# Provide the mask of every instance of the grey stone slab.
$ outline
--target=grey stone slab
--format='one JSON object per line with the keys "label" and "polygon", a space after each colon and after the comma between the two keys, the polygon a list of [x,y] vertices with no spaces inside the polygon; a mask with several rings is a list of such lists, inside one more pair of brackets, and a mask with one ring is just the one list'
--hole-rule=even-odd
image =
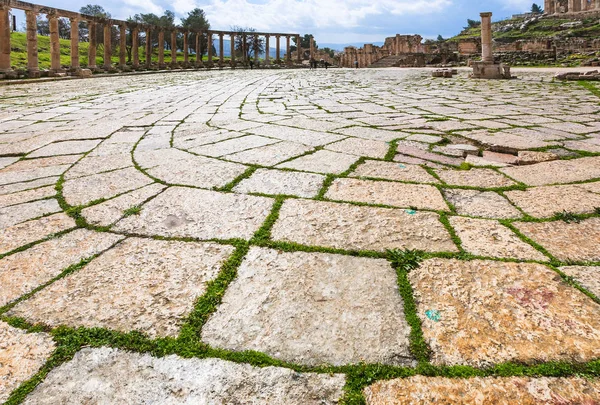
{"label": "grey stone slab", "polygon": [[276,170],[262,169],[258,169],[253,175],[242,181],[235,187],[233,191],[241,193],[256,193],[274,195],[291,195],[308,198],[315,197],[321,188],[325,179],[325,176],[318,174]]}
{"label": "grey stone slab", "polygon": [[254,148],[268,145],[279,142],[279,139],[268,138],[260,136],[249,135],[241,137],[227,140],[212,144],[200,146],[189,150],[195,153],[202,155],[217,157],[235,153]]}
{"label": "grey stone slab", "polygon": [[455,207],[457,214],[477,217],[503,219],[519,218],[524,215],[511,204],[508,200],[497,193],[492,191],[488,191],[453,189],[444,189],[444,197]]}
{"label": "grey stone slab", "polygon": [[385,260],[317,253],[286,253],[268,249],[252,248],[239,269],[237,277],[227,290],[221,304],[202,330],[202,340],[214,346],[235,350],[257,350],[294,363],[313,365],[328,363],[336,365],[361,362],[406,365],[413,363],[408,349],[410,328],[404,318],[403,305],[398,289],[395,272]]}
{"label": "grey stone slab", "polygon": [[314,147],[323,145],[346,138],[343,136],[324,132],[320,132],[277,125],[265,125],[265,126],[249,129],[247,132],[258,135],[275,138],[286,141],[299,143],[305,145]]}
{"label": "grey stone slab", "polygon": [[352,177],[363,177],[384,179],[400,181],[423,183],[439,183],[439,181],[420,166],[416,165],[391,162],[387,162],[367,160],[367,161],[359,166],[351,174]]}
{"label": "grey stone slab", "polygon": [[390,147],[387,142],[366,139],[354,138],[348,138],[341,141],[326,145],[324,149],[354,155],[381,159],[385,157]]}
{"label": "grey stone slab", "polygon": [[46,187],[42,187],[31,190],[22,191],[10,194],[0,195],[0,208],[4,208],[10,206],[52,197],[56,196],[56,189],[52,186],[48,186]]}
{"label": "grey stone slab", "polygon": [[281,168],[286,168],[304,171],[320,173],[325,173],[340,174],[346,171],[358,160],[358,156],[324,150],[318,150],[315,153],[303,156],[281,164],[276,167]]}
{"label": "grey stone slab", "polygon": [[281,142],[279,143],[224,156],[224,159],[247,164],[254,164],[266,166],[273,166],[279,163],[300,155],[312,150],[311,147],[299,143],[291,142]]}
{"label": "grey stone slab", "polygon": [[509,176],[530,186],[536,186],[558,184],[563,184],[600,178],[600,157],[586,157],[581,159],[569,160],[563,160],[539,163],[534,165],[504,168],[500,170]]}
{"label": "grey stone slab", "polygon": [[491,169],[479,168],[473,168],[469,170],[454,170],[450,169],[444,170],[435,170],[438,175],[446,184],[471,187],[486,188],[497,188],[508,187],[516,184],[515,182],[502,174]]}
{"label": "grey stone slab", "polygon": [[61,209],[56,199],[48,199],[46,200],[42,200],[30,202],[9,206],[4,208],[0,208],[0,229],[3,228],[10,227],[25,221],[61,211]]}
{"label": "grey stone slab", "polygon": [[597,297],[600,298],[600,267],[596,266],[566,266],[559,269],[566,274],[571,277],[578,283],[589,291]]}
{"label": "grey stone slab", "polygon": [[28,157],[41,157],[61,155],[79,154],[81,153],[88,152],[97,146],[102,141],[98,140],[85,140],[81,141],[71,141],[54,143],[39,149],[28,155]]}
{"label": "grey stone slab", "polygon": [[56,214],[6,227],[0,229],[0,254],[4,254],[20,247],[55,234],[76,227],[75,221],[64,213],[58,213]]}
{"label": "grey stone slab", "polygon": [[583,187],[572,185],[566,185],[562,186],[546,186],[530,188],[524,191],[510,191],[505,193],[506,197],[530,216],[541,218],[548,218],[558,213],[567,212],[579,214],[594,213],[596,208],[600,206],[600,195],[587,190]]}

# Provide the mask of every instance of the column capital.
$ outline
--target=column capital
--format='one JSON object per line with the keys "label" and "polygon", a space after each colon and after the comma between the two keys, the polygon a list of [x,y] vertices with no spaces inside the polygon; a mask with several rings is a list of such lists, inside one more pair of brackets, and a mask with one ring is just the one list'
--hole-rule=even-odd
{"label": "column capital", "polygon": [[72,23],[74,22],[79,23],[77,22],[81,21],[81,19],[77,17],[69,17],[69,21]]}
{"label": "column capital", "polygon": [[481,12],[480,15],[480,17],[490,17],[492,16],[492,12]]}

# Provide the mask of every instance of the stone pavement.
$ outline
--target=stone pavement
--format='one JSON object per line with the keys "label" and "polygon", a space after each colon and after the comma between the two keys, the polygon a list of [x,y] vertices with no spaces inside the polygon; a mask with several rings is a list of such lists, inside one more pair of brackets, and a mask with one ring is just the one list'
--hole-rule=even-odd
{"label": "stone pavement", "polygon": [[453,80],[433,79],[425,69],[311,71],[219,71],[102,78],[0,87],[0,402],[36,404],[81,403],[242,404],[517,404],[600,403],[600,87],[575,83],[552,83],[548,71],[519,72],[520,81],[469,81],[463,73]]}

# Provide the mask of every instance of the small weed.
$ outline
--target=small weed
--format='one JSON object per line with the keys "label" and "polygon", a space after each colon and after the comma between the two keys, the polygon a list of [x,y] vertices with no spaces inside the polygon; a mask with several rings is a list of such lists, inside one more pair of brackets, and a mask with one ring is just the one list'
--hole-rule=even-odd
{"label": "small weed", "polygon": [[458,168],[460,170],[467,171],[472,169],[473,167],[473,165],[467,162],[462,162]]}
{"label": "small weed", "polygon": [[419,267],[420,263],[424,258],[424,252],[417,250],[413,250],[409,249],[403,250],[396,249],[392,250],[387,250],[390,262],[392,263],[393,267],[404,271],[408,273],[409,272]]}
{"label": "small weed", "polygon": [[552,218],[552,219],[557,220],[561,220],[567,223],[578,223],[581,221],[580,220],[576,214],[570,212],[564,211],[563,212],[559,212],[555,214]]}
{"label": "small weed", "polygon": [[141,213],[142,207],[138,205],[134,206],[133,206],[123,211],[123,215],[125,218],[134,215],[138,215]]}
{"label": "small weed", "polygon": [[600,215],[600,207],[595,207],[594,209],[594,213]]}

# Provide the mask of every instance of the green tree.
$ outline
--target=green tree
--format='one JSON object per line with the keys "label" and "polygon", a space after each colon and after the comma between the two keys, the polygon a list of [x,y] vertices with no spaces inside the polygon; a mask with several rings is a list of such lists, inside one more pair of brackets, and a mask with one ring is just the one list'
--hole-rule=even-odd
{"label": "green tree", "polygon": [[[255,58],[255,50],[258,50],[258,55],[259,55],[265,52],[265,41],[263,37],[252,35],[257,31],[255,28],[249,27],[232,26],[230,30],[237,33],[235,37],[235,44],[236,56],[244,56],[248,60],[251,56]],[[244,48],[244,39],[242,33],[246,33],[245,44]],[[244,54],[244,50],[245,48],[245,56]]]}
{"label": "green tree", "polygon": [[[196,8],[188,13],[187,17],[182,18],[181,21],[183,27],[191,30],[195,30],[204,31],[210,29],[210,24],[203,10],[199,8]],[[200,39],[199,43],[200,45],[200,54],[203,55],[207,52],[207,36],[203,35]],[[199,51],[195,49],[196,47],[196,36],[199,35],[195,33],[191,33],[188,41],[190,48],[195,52]]]}
{"label": "green tree", "polygon": [[538,4],[534,3],[531,8],[531,12],[535,14],[543,14],[543,10]]}
{"label": "green tree", "polygon": [[444,37],[443,39],[442,35],[438,35],[437,37],[437,41],[439,42],[443,42],[444,41]]}
{"label": "green tree", "polygon": [[[104,9],[101,5],[96,5],[88,4],[88,5],[81,7],[79,11],[82,14],[95,17],[102,18],[111,19],[111,14]],[[89,42],[89,31],[88,24],[83,21],[79,23],[79,27],[80,39],[87,39]],[[103,44],[104,37],[102,29],[96,29],[96,38],[97,44]],[[116,35],[117,30],[113,26],[112,37],[116,39]]]}
{"label": "green tree", "polygon": [[464,29],[469,29],[478,27],[481,25],[481,21],[474,20],[468,19],[467,20],[467,27],[464,27]]}

